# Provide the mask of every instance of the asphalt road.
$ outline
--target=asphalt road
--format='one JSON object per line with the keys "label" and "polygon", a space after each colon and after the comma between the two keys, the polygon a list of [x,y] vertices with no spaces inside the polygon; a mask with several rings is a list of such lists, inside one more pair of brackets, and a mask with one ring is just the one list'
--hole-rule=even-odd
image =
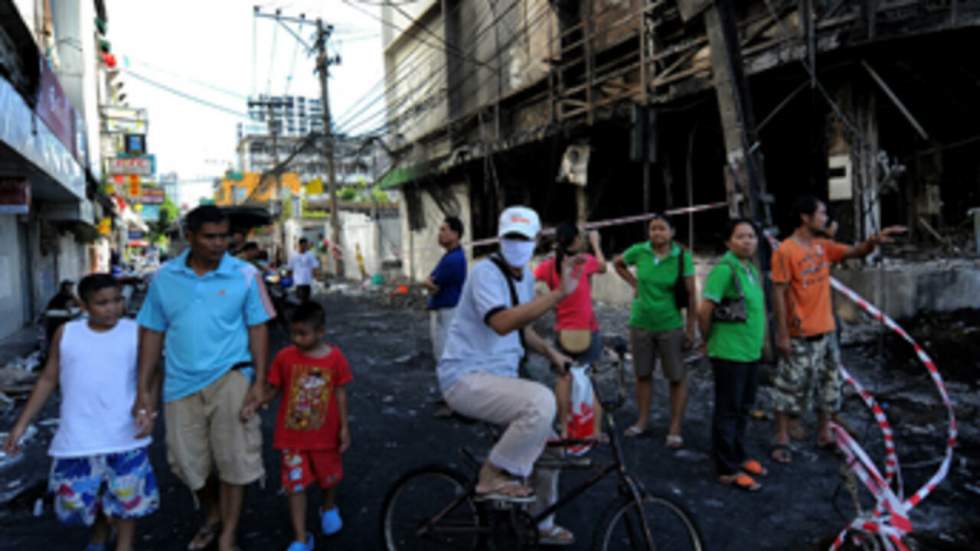
{"label": "asphalt road", "polygon": [[[425,311],[385,308],[370,298],[335,294],[321,298],[328,311],[328,340],[340,346],[349,359],[355,378],[349,390],[353,446],[345,456],[345,479],[339,491],[339,505],[346,525],[341,535],[318,539],[318,549],[348,550],[379,549],[379,510],[386,490],[399,475],[413,467],[434,462],[462,463],[458,449],[465,445],[478,449],[488,447],[477,426],[432,418],[433,402],[437,394],[427,334],[428,324]],[[818,451],[809,443],[798,444],[793,466],[771,466],[762,491],[751,495],[715,483],[709,458],[711,391],[708,370],[697,366],[692,373],[691,396],[685,428],[686,449],[675,453],[662,445],[666,429],[665,388],[657,381],[652,433],[626,443],[629,465],[651,491],[671,495],[695,513],[711,550],[822,549],[853,514],[848,494],[840,489],[839,462],[833,453]],[[22,463],[0,472],[0,494],[12,488],[19,496],[0,507],[0,550],[73,550],[85,548],[86,530],[59,526],[49,509],[38,518],[31,514],[36,498],[42,494],[48,463],[44,453],[53,429],[43,427]],[[975,431],[963,435],[963,452],[946,483],[912,516],[923,535],[917,542],[917,549],[975,549],[980,503],[965,487],[980,487],[980,449]],[[290,540],[286,503],[278,484],[278,456],[271,447],[274,407],[263,414],[267,483],[248,488],[239,541],[243,551],[284,549]],[[139,525],[139,550],[183,550],[201,520],[189,492],[168,471],[160,426],[151,455],[161,487],[162,507],[159,513]],[[903,461],[926,463],[940,452],[942,417],[933,405],[902,404],[897,398],[892,412],[905,423],[933,428],[898,436]],[[615,484],[606,482],[559,514],[558,521],[574,531],[579,539],[574,549],[587,549],[600,515],[615,493]],[[749,430],[750,449],[764,458],[770,433],[769,421],[753,421]],[[878,373],[864,350],[846,350],[846,358],[858,376]],[[626,314],[605,310],[600,315],[606,334],[622,332]],[[855,400],[849,400],[847,419],[865,430],[868,418]],[[916,488],[936,467],[928,465],[908,472],[906,484]],[[616,417],[625,428],[635,414],[630,402]],[[878,454],[880,438],[872,430],[866,431],[869,450]],[[562,479],[566,490],[589,473],[570,473]],[[531,370],[540,377],[547,369],[537,362]],[[274,338],[275,349],[285,344],[283,337]],[[912,376],[896,374],[896,385]],[[45,415],[57,415],[53,403]],[[1,427],[12,421],[0,416]],[[317,526],[311,513],[310,526]]]}

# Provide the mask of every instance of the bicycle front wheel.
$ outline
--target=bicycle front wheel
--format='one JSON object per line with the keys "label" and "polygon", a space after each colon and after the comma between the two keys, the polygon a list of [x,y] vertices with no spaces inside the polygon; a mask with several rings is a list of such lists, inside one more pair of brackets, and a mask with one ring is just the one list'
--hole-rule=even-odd
{"label": "bicycle front wheel", "polygon": [[431,465],[412,470],[400,478],[389,491],[383,503],[381,521],[382,538],[387,551],[427,551],[476,550],[483,538],[479,512],[469,493],[470,484],[465,476],[449,467],[438,465]]}
{"label": "bicycle front wheel", "polygon": [[[702,551],[704,547],[700,531],[693,517],[683,506],[664,497],[648,495],[643,497],[642,503],[638,504],[630,497],[623,497],[614,502],[605,513],[594,538],[593,547],[594,551],[617,551],[621,550],[640,551],[666,550],[671,551]],[[644,533],[644,519],[649,530],[652,540],[648,543]]]}

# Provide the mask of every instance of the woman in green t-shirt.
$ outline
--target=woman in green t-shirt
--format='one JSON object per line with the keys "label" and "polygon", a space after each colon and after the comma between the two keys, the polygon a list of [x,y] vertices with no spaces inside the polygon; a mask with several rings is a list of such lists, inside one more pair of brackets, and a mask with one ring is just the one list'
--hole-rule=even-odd
{"label": "woman in green t-shirt", "polygon": [[766,474],[765,468],[756,460],[750,459],[744,448],[745,431],[750,410],[756,396],[758,363],[763,356],[766,339],[766,314],[764,292],[759,272],[752,260],[758,246],[758,237],[754,225],[747,219],[735,219],[730,225],[726,243],[728,251],[709,274],[705,282],[699,317],[702,334],[706,336],[706,352],[712,364],[715,386],[715,397],[712,430],[712,454],[720,482],[753,492],[762,488],[755,478]]}
{"label": "woman in green t-shirt", "polygon": [[[669,381],[670,411],[670,425],[666,441],[667,447],[678,448],[683,446],[681,426],[687,398],[687,379],[683,350],[691,347],[695,337],[697,303],[694,278],[695,273],[691,255],[673,240],[674,229],[666,217],[658,214],[649,223],[649,240],[633,245],[613,261],[616,271],[635,291],[629,324],[635,374],[638,415],[637,421],[624,432],[627,437],[641,435],[647,428],[652,397],[652,372],[659,356],[664,377]],[[677,285],[682,285],[686,292],[686,319],[677,303]],[[631,271],[629,267],[635,267],[635,274]]]}

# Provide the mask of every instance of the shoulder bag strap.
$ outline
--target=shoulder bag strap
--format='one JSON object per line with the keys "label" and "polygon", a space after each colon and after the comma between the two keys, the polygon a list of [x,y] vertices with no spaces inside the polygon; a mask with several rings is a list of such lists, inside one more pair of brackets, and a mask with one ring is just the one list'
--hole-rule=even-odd
{"label": "shoulder bag strap", "polygon": [[[501,272],[508,286],[512,303],[512,307],[517,307],[520,303],[512,275],[504,260],[496,254],[493,254],[488,257],[497,267]],[[526,358],[527,350],[523,329],[519,329],[518,332],[521,345]]]}

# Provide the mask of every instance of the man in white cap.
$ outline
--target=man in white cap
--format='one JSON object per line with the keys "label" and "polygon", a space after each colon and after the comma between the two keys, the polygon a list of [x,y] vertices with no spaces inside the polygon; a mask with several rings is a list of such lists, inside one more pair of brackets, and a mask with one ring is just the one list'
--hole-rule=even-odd
{"label": "man in white cap", "polygon": [[[535,299],[533,274],[529,267],[540,229],[539,216],[528,207],[514,206],[504,210],[499,221],[500,250],[474,266],[464,286],[437,370],[440,388],[450,409],[460,414],[507,427],[481,469],[476,490],[478,499],[532,503],[531,514],[543,510],[557,498],[557,471],[537,471],[533,490],[521,480],[531,475],[535,463],[553,432],[556,404],[554,393],[544,384],[518,378],[518,368],[527,349],[543,355],[561,372],[571,360],[551,346],[534,331],[531,324],[577,288],[578,258],[572,257],[563,265],[561,286]],[[540,543],[566,545],[574,542],[574,534],[557,525],[550,517],[539,525]]]}

